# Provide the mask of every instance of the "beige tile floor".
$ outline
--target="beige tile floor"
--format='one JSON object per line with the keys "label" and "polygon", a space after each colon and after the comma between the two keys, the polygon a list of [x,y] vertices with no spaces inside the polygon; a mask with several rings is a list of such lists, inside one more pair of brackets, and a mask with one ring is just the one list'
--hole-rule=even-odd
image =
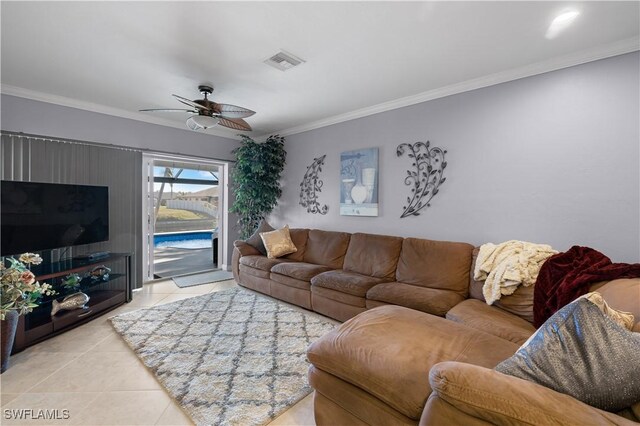
{"label": "beige tile floor", "polygon": [[[181,289],[170,280],[146,284],[141,291],[135,292],[133,301],[84,325],[36,345],[12,357],[10,368],[0,376],[0,382],[2,414],[0,424],[7,425],[17,424],[122,425],[191,425],[191,421],[169,396],[133,352],[115,332],[107,321],[108,317],[137,309],[171,302],[237,286],[233,280]],[[272,422],[271,426],[294,425],[314,425],[312,396],[309,395]],[[17,409],[57,409],[62,418],[63,410],[68,410],[68,418],[59,420],[37,420],[27,421],[8,418],[7,413]]]}

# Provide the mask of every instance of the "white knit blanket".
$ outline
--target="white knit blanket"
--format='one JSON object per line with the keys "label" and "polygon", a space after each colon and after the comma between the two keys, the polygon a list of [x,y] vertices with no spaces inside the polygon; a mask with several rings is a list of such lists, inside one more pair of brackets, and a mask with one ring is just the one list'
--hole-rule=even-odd
{"label": "white knit blanket", "polygon": [[481,246],[478,255],[474,272],[474,279],[478,281],[485,280],[483,287],[483,293],[487,304],[491,305],[503,295],[512,295],[519,285],[529,286],[535,284],[540,268],[547,258],[558,252],[548,245],[512,240],[498,244],[488,243]]}

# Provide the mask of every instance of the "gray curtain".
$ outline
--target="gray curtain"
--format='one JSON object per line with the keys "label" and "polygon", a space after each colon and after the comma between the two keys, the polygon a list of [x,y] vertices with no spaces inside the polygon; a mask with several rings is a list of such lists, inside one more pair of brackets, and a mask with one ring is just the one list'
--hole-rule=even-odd
{"label": "gray curtain", "polygon": [[[109,186],[110,241],[77,247],[64,253],[65,257],[85,253],[98,251],[129,252],[133,254],[133,265],[132,288],[142,287],[142,275],[142,153],[138,151],[104,146],[76,141],[69,141],[13,134],[3,132],[1,136],[0,165],[0,176],[2,180],[9,180]],[[61,255],[60,250],[53,250],[52,255],[54,262]]]}

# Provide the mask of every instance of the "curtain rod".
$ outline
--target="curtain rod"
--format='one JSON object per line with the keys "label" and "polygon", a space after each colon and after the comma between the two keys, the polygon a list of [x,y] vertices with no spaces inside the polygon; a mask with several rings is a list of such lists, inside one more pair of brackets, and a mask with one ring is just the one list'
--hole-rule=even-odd
{"label": "curtain rod", "polygon": [[114,149],[151,154],[170,155],[186,157],[195,159],[212,160],[230,163],[235,163],[235,160],[224,159],[212,157],[205,157],[196,155],[175,153],[176,152],[152,150],[147,148],[135,148],[118,145],[110,143],[105,143],[57,137],[52,137],[21,132],[8,131],[4,130],[0,130],[0,135],[4,135],[24,138],[28,138],[45,141],[52,141],[56,142],[95,146]]}

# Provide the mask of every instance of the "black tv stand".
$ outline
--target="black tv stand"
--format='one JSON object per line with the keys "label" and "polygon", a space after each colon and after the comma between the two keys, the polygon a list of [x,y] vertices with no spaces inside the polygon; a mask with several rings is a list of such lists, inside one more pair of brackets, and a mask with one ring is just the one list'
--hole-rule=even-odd
{"label": "black tv stand", "polygon": [[[132,269],[131,253],[111,253],[99,259],[77,258],[35,266],[31,269],[40,283],[50,283],[57,292],[57,295],[44,297],[38,302],[39,306],[30,313],[19,317],[19,321],[13,348],[14,353],[19,352],[32,345],[78,326],[110,311],[132,299],[131,279]],[[68,311],[62,311],[51,317],[52,300],[61,300],[65,296],[79,291],[86,293],[90,298],[86,309],[79,309]],[[98,266],[107,266],[111,271],[107,276],[96,276],[89,273]],[[64,286],[64,279],[72,274],[77,274],[81,279],[76,286]]]}
{"label": "black tv stand", "polygon": [[88,261],[99,260],[108,258],[111,254],[111,253],[107,251],[102,251],[104,252],[95,252],[76,256],[72,259],[85,262]]}

